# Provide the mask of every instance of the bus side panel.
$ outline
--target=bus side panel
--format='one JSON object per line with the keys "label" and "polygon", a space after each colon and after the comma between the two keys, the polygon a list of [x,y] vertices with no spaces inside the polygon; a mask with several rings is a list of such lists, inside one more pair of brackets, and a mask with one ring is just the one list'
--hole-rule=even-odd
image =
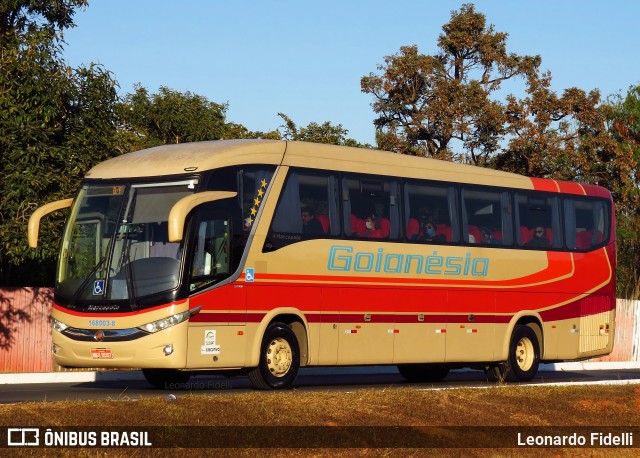
{"label": "bus side panel", "polygon": [[311,359],[310,364],[315,365],[336,365],[338,360],[339,324],[340,320],[339,313],[335,312],[336,305],[341,303],[341,288],[325,286],[322,289],[322,310],[320,320],[318,324],[318,339],[310,339],[310,349]]}
{"label": "bus side panel", "polygon": [[592,356],[598,356],[610,353],[613,348],[615,313],[615,303],[613,304],[609,295],[598,293],[584,298],[572,301],[560,307],[542,313],[543,320],[550,325],[557,336],[557,352],[545,353],[544,359],[564,359],[569,360],[582,359]]}
{"label": "bus side panel", "polygon": [[600,355],[604,353],[610,353],[613,349],[613,325],[615,318],[615,311],[610,311],[586,316],[580,318],[580,334],[579,357],[584,357],[594,355]]}
{"label": "bus side panel", "polygon": [[447,291],[440,289],[412,288],[404,287],[399,290],[395,310],[395,332],[393,364],[428,362],[443,362],[445,358],[447,317],[445,312],[447,301]]}
{"label": "bus side panel", "polygon": [[189,327],[188,340],[189,353],[188,358],[188,368],[193,369],[223,369],[241,367],[245,366],[247,341],[247,326],[231,326],[224,324],[212,322],[213,323],[195,323]]}
{"label": "bus side panel", "polygon": [[398,291],[390,288],[370,287],[359,288],[350,286],[342,287],[342,300],[340,310],[340,315],[338,351],[338,364],[344,365],[353,364],[389,364],[393,359],[394,337],[394,316],[391,312],[394,303],[397,299]]}
{"label": "bus side panel", "polygon": [[[446,349],[446,362],[464,362],[491,361],[494,357],[495,312],[496,308],[495,292],[487,290],[453,290],[448,292],[448,303]],[[454,313],[453,310],[468,310],[467,313]]]}
{"label": "bus side panel", "polygon": [[243,284],[236,282],[194,295],[190,300],[193,308],[201,306],[200,312],[191,318],[188,337],[188,368],[223,368],[240,367],[244,365],[246,360],[246,320],[245,288]]}

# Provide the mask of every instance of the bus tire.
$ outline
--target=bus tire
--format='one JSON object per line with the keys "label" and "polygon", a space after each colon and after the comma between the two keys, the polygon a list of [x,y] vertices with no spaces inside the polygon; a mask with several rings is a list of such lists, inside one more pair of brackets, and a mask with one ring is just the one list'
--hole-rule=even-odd
{"label": "bus tire", "polygon": [[262,340],[258,367],[251,369],[248,375],[253,386],[257,389],[265,390],[284,389],[291,387],[297,378],[300,365],[300,353],[298,341],[292,329],[285,324],[277,322],[269,325]]}
{"label": "bus tire", "polygon": [[507,362],[503,362],[502,369],[503,380],[510,382],[524,382],[532,380],[538,371],[540,360],[540,345],[536,333],[529,326],[523,325],[517,325],[514,329],[510,342]]}
{"label": "bus tire", "polygon": [[158,389],[180,389],[179,384],[185,384],[190,378],[190,373],[169,369],[142,369],[143,374],[148,383]]}
{"label": "bus tire", "polygon": [[398,370],[404,378],[411,382],[437,382],[443,380],[448,375],[450,368],[444,364],[439,364],[403,364],[397,365]]}

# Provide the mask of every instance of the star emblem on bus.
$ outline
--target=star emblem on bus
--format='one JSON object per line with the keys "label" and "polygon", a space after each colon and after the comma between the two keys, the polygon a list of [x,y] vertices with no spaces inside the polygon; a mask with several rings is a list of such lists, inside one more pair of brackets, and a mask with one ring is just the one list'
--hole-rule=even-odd
{"label": "star emblem on bus", "polygon": [[253,201],[253,205],[254,204],[250,210],[250,216],[245,219],[245,227],[249,228],[256,219],[252,217],[255,217],[265,194],[265,190],[267,186],[268,182],[263,178],[260,183],[260,187],[256,190],[256,196]]}

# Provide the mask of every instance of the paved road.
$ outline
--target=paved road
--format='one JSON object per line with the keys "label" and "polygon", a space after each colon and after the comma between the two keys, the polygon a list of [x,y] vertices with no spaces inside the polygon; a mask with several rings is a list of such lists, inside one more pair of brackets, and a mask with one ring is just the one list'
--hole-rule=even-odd
{"label": "paved road", "polygon": [[[0,404],[27,402],[71,400],[107,400],[164,397],[169,394],[223,395],[227,393],[249,392],[252,388],[247,377],[196,376],[180,389],[156,390],[143,380],[133,380],[51,383],[28,383],[0,385]],[[347,391],[376,388],[394,389],[410,387],[417,389],[437,389],[465,387],[488,387],[496,384],[486,380],[483,371],[452,371],[443,382],[435,383],[408,383],[396,372],[388,369],[380,372],[370,371],[341,371],[334,368],[314,368],[301,370],[295,389],[307,391],[323,391],[332,390]],[[599,384],[640,383],[640,368],[628,369],[558,371],[540,371],[535,379],[527,384],[576,384],[595,383]]]}

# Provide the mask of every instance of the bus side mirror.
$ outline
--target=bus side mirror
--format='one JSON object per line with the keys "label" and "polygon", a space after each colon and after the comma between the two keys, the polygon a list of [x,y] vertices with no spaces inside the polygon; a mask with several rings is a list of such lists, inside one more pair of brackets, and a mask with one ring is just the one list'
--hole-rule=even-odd
{"label": "bus side mirror", "polygon": [[50,213],[62,209],[70,207],[73,202],[73,198],[66,199],[57,201],[46,204],[40,207],[30,216],[28,224],[28,243],[30,248],[36,248],[38,244],[39,227],[41,218]]}
{"label": "bus side mirror", "polygon": [[223,191],[209,191],[195,194],[184,197],[174,204],[170,211],[168,221],[168,238],[169,242],[179,242],[183,237],[184,225],[186,217],[193,208],[205,203],[237,196],[237,192]]}

